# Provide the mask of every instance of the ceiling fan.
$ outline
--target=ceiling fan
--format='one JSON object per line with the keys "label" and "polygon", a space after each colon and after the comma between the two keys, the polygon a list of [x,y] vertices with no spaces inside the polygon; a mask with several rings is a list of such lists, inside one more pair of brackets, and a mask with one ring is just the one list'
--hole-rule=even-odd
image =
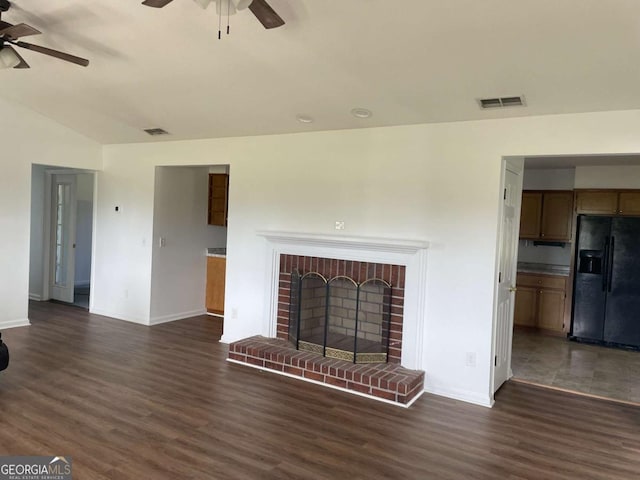
{"label": "ceiling fan", "polygon": [[[265,0],[215,0],[218,11],[223,10],[225,15],[228,13],[232,14],[248,7],[251,11],[266,29],[276,28],[285,24],[284,20],[281,18]],[[151,7],[162,8],[174,0],[145,0],[142,4]],[[196,2],[204,8],[205,8],[214,0],[196,0]]]}
{"label": "ceiling fan", "polygon": [[89,65],[89,60],[56,50],[49,48],[21,41],[19,39],[26,36],[40,34],[41,32],[33,27],[24,23],[13,25],[7,22],[1,20],[1,13],[9,10],[11,3],[7,0],[0,0],[0,67],[21,69],[30,67],[27,62],[23,59],[11,45],[23,48],[50,56],[85,67]]}

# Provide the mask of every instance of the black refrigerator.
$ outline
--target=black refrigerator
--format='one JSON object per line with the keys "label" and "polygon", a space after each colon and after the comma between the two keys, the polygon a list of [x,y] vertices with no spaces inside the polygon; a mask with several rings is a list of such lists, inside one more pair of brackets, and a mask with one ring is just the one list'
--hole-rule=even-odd
{"label": "black refrigerator", "polygon": [[576,250],[571,338],[576,340],[628,347],[640,348],[640,217],[608,217],[579,215],[578,220],[578,241]]}

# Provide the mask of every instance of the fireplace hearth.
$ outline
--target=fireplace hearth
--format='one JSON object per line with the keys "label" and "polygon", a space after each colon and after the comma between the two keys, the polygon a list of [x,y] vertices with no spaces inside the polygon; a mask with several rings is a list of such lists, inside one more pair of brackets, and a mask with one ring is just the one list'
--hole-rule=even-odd
{"label": "fireplace hearth", "polygon": [[424,241],[365,237],[334,236],[272,231],[257,232],[266,239],[270,264],[266,286],[268,337],[254,336],[230,341],[228,361],[302,379],[403,406],[410,406],[424,390],[423,353],[427,255],[428,243]]}

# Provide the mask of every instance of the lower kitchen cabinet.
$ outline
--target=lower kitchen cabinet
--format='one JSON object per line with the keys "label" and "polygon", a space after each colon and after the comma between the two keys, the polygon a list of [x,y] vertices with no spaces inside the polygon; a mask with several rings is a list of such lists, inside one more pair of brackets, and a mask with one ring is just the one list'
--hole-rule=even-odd
{"label": "lower kitchen cabinet", "polygon": [[208,312],[220,315],[224,313],[225,282],[226,264],[226,258],[220,257],[207,257],[207,271],[206,294],[206,308]]}
{"label": "lower kitchen cabinet", "polygon": [[555,275],[521,273],[517,274],[517,288],[515,300],[514,324],[520,326],[534,327],[559,333],[565,331],[564,318],[566,295],[566,285],[567,277]]}

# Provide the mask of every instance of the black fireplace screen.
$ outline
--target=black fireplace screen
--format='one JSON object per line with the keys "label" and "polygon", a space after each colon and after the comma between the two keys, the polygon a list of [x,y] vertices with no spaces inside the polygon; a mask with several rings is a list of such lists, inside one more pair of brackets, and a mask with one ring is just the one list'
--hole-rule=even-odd
{"label": "black fireplace screen", "polygon": [[289,340],[297,349],[319,353],[325,356],[350,361],[356,363],[386,363],[388,354],[392,287],[385,281],[373,278],[358,284],[350,277],[340,276],[328,279],[316,272],[307,273],[301,276],[298,271],[293,271],[291,280],[289,327]]}

